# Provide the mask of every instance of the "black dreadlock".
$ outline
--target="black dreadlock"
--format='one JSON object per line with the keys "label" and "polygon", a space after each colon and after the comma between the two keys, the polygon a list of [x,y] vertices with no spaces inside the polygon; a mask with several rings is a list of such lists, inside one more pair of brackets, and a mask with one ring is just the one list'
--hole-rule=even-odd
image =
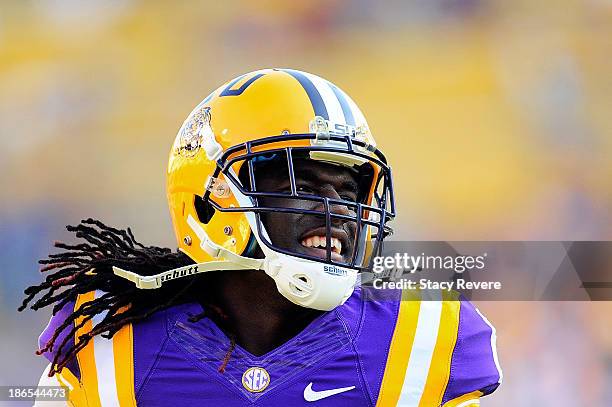
{"label": "black dreadlock", "polygon": [[[53,316],[70,302],[76,301],[78,295],[97,290],[105,292],[101,297],[84,303],[67,318],[55,331],[49,341],[35,353],[40,354],[57,350],[51,365],[49,376],[60,372],[96,334],[109,339],[126,324],[140,321],[159,311],[180,303],[195,300],[193,292],[194,283],[203,277],[192,278],[189,283],[183,285],[172,282],[166,286],[155,290],[140,290],[132,283],[113,274],[112,266],[117,266],[144,275],[151,275],[194,263],[191,259],[182,252],[154,246],[145,246],[136,240],[130,228],[124,230],[111,227],[92,218],[81,221],[77,226],[66,226],[67,230],[86,242],[72,245],[56,241],[54,246],[64,250],[38,262],[43,265],[41,272],[55,271],[47,276],[43,283],[24,289],[26,296],[18,310],[23,311],[38,294],[47,291],[28,308],[35,310],[54,304],[52,312]],[[81,335],[65,350],[65,346],[81,327],[95,316],[105,312],[105,317],[88,332]],[[218,312],[214,307],[205,307],[206,311],[189,319],[194,322]],[[232,343],[223,364],[219,370],[223,371],[235,342],[232,337]],[[68,334],[61,344],[56,344],[56,340],[67,329]],[[224,314],[217,314],[222,320]]]}

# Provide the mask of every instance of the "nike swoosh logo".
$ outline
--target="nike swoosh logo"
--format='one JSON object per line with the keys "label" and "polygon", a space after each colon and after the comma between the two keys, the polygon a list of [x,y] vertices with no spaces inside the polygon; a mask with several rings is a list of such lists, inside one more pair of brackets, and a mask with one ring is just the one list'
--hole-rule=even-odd
{"label": "nike swoosh logo", "polygon": [[314,391],[312,388],[313,383],[311,381],[304,390],[304,399],[309,402],[313,402],[341,393],[351,390],[355,388],[355,386],[346,387],[327,390],[319,391]]}

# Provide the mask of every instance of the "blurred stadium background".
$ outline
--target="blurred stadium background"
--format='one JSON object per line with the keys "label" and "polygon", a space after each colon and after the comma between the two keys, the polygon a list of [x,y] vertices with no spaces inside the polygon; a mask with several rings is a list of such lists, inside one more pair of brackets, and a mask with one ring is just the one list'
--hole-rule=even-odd
{"label": "blurred stadium background", "polygon": [[[291,67],[319,74],[344,88],[361,106],[379,143],[393,164],[399,209],[396,240],[610,240],[612,232],[612,0],[501,1],[468,0],[372,1],[367,0],[222,2],[31,0],[0,3],[0,294],[0,385],[35,383],[45,363],[34,355],[37,337],[49,316],[48,312],[16,312],[24,287],[41,279],[36,262],[50,251],[52,240],[67,238],[63,226],[85,217],[97,217],[113,225],[132,226],[137,237],[149,243],[175,247],[163,190],[167,153],[180,124],[195,105],[215,87],[238,74],[264,67]],[[504,386],[483,404],[490,406],[612,406],[612,303],[534,303],[490,302],[478,304],[498,329],[500,357],[505,376]]]}

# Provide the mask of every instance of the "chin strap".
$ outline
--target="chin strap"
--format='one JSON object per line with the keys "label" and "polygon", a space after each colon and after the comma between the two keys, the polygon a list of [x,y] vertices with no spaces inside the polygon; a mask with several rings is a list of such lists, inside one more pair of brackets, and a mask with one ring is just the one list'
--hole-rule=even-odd
{"label": "chin strap", "polygon": [[250,269],[252,267],[243,267],[227,261],[213,261],[205,263],[199,263],[169,270],[152,276],[145,276],[114,266],[112,267],[114,274],[118,276],[133,282],[138,289],[157,289],[161,287],[163,283],[179,278],[216,270],[227,270]]}
{"label": "chin strap", "polygon": [[212,258],[225,260],[215,260],[208,262],[194,264],[173,269],[151,276],[145,276],[114,266],[113,269],[114,274],[118,276],[133,282],[138,289],[156,289],[161,287],[163,283],[169,281],[184,277],[211,271],[220,270],[265,270],[267,267],[268,259],[255,259],[238,255],[211,240],[202,227],[190,214],[187,220],[189,225],[199,238],[201,248],[208,253]]}

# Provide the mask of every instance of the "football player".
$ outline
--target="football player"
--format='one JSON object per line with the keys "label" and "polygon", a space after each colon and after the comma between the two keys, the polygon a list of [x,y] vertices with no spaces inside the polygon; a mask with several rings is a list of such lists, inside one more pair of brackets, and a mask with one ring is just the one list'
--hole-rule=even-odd
{"label": "football player", "polygon": [[49,275],[44,283],[27,289],[23,309],[38,295],[31,308],[53,305],[53,317],[39,339],[39,352],[51,361],[40,384],[59,384],[69,391],[69,404],[76,406],[326,406],[473,406],[498,387],[501,377],[495,349],[495,330],[474,306],[452,294],[429,301],[415,293],[383,292],[359,287],[359,272],[366,270],[390,229],[388,224],[394,216],[392,175],[384,155],[378,150],[361,111],[342,90],[318,76],[290,69],[267,69],[241,75],[215,90],[192,111],[179,131],[171,150],[167,173],[167,195],[179,251],[141,245],[129,230],[114,229],[92,218],[67,228],[83,241],[77,244],[56,243],[63,251],[41,261]]}

